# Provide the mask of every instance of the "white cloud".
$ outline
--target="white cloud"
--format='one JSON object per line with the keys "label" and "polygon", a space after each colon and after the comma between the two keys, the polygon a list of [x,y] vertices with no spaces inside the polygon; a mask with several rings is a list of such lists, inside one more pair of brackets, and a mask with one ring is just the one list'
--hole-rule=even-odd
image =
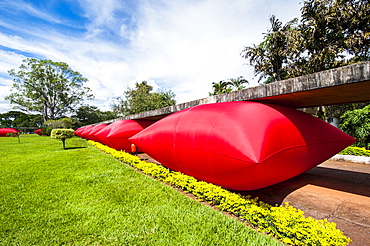
{"label": "white cloud", "polygon": [[[96,100],[88,103],[98,106],[105,111],[109,109],[109,100],[113,97],[120,96],[126,90],[130,83],[146,80],[162,88],[170,88],[177,96],[179,103],[206,97],[211,90],[212,83],[242,75],[253,85],[257,84],[250,67],[242,65],[247,61],[240,57],[241,48],[262,41],[262,33],[269,27],[268,16],[274,13],[284,22],[299,16],[299,7],[298,0],[263,0],[259,1],[245,0],[210,0],[196,1],[174,0],[150,1],[137,1],[135,7],[131,6],[125,1],[112,0],[106,1],[80,0],[80,4],[84,10],[84,15],[90,22],[86,24],[87,32],[78,36],[59,31],[54,27],[48,30],[35,26],[19,26],[15,23],[6,23],[0,19],[0,25],[17,33],[12,35],[0,32],[0,45],[48,59],[65,62],[90,80],[87,84],[93,91]],[[0,50],[0,72],[19,67],[23,56]],[[10,89],[1,87],[0,102],[0,113],[8,109],[2,102],[3,94]],[[9,79],[0,77],[0,83],[9,83]],[[41,10],[34,8],[34,13]],[[115,35],[116,39],[111,38]]]}

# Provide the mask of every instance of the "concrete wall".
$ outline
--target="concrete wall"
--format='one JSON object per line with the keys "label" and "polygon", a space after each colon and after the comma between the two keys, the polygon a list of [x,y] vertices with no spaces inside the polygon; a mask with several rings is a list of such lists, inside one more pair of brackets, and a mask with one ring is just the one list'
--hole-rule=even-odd
{"label": "concrete wall", "polygon": [[243,101],[250,100],[267,103],[271,103],[286,106],[297,108],[312,107],[323,105],[328,105],[370,101],[370,62],[363,62],[347,66],[328,70],[290,79],[259,86],[249,88],[224,94],[213,96],[176,105],[159,109],[128,116],[117,119],[104,122],[107,123],[122,119],[144,119],[157,120],[175,112],[191,107],[203,104],[233,101]]}

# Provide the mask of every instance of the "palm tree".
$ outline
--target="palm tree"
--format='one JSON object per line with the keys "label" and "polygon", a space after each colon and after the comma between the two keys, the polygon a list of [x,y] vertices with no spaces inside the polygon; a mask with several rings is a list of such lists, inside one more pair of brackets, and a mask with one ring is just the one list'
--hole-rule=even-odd
{"label": "palm tree", "polygon": [[236,79],[232,78],[229,79],[229,82],[232,87],[233,85],[233,88],[235,91],[240,90],[246,88],[243,84],[247,84],[249,83],[248,80],[244,79],[244,77],[242,76],[238,76]]}
{"label": "palm tree", "polygon": [[248,59],[250,64],[254,67],[255,75],[260,75],[259,81],[264,78],[269,78],[268,81],[270,82],[285,79],[287,75],[286,71],[285,66],[288,60],[288,33],[290,30],[292,25],[296,20],[291,21],[285,25],[282,25],[282,22],[273,15],[270,18],[271,28],[265,34],[264,40],[258,45],[254,45],[251,47],[245,47],[241,54],[243,58]]}
{"label": "palm tree", "polygon": [[221,81],[217,83],[215,82],[212,83],[213,91],[212,93],[209,93],[209,96],[222,94],[227,93],[233,90],[229,87],[230,83],[231,82],[225,81]]}

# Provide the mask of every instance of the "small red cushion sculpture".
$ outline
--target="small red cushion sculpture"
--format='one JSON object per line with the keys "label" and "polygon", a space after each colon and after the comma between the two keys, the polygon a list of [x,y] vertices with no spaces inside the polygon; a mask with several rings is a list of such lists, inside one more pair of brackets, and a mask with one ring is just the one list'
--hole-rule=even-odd
{"label": "small red cushion sculpture", "polygon": [[107,139],[110,143],[111,147],[117,150],[122,150],[126,152],[131,153],[132,151],[131,146],[132,144],[128,139],[134,135],[141,131],[155,122],[156,121],[144,120],[119,120],[111,124],[111,129],[108,135],[107,134]]}
{"label": "small red cushion sculpture", "polygon": [[89,135],[88,138],[93,141],[97,142],[101,141],[94,135],[97,133],[101,130],[107,126],[107,124],[98,124],[97,126],[96,124],[88,134]]}
{"label": "small red cushion sculpture", "polygon": [[356,141],[355,139],[340,130],[321,120],[308,114],[294,109],[281,106],[251,102],[224,102],[226,103],[207,104],[194,107],[175,113],[164,118],[129,139],[143,151],[170,169],[181,172],[199,179],[219,185],[232,190],[253,190],[269,186],[286,180],[302,173],[316,166]]}
{"label": "small red cushion sculpture", "polygon": [[7,135],[7,134],[11,133],[15,133],[20,132],[20,131],[13,128],[0,128],[0,137],[6,137]]}
{"label": "small red cushion sculpture", "polygon": [[74,133],[75,133],[76,136],[82,137],[82,134],[85,129],[85,127],[81,127],[77,129],[76,129]]}
{"label": "small red cushion sculpture", "polygon": [[90,126],[85,126],[84,129],[84,131],[79,134],[82,136],[79,136],[85,139],[90,140],[90,137],[89,136],[92,129],[93,131],[94,125],[88,125]]}
{"label": "small red cushion sculpture", "polygon": [[96,133],[94,135],[95,139],[100,143],[108,146],[112,148],[114,148],[113,147],[109,141],[108,141],[107,137],[109,133],[112,129],[112,126],[114,123],[111,124],[105,127]]}
{"label": "small red cushion sculpture", "polygon": [[44,136],[45,135],[44,130],[45,129],[40,129],[36,130],[33,132],[40,136]]}

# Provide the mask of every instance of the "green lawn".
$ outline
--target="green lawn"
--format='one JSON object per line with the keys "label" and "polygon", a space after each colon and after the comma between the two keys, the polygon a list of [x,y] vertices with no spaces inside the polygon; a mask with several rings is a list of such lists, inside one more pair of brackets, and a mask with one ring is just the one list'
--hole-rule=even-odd
{"label": "green lawn", "polygon": [[63,150],[61,141],[35,135],[22,135],[20,145],[16,138],[0,137],[0,245],[198,245],[281,245],[280,243],[247,227],[243,224],[187,197],[170,187],[142,174],[91,146],[84,140],[77,138],[67,139],[66,144],[67,150]]}

